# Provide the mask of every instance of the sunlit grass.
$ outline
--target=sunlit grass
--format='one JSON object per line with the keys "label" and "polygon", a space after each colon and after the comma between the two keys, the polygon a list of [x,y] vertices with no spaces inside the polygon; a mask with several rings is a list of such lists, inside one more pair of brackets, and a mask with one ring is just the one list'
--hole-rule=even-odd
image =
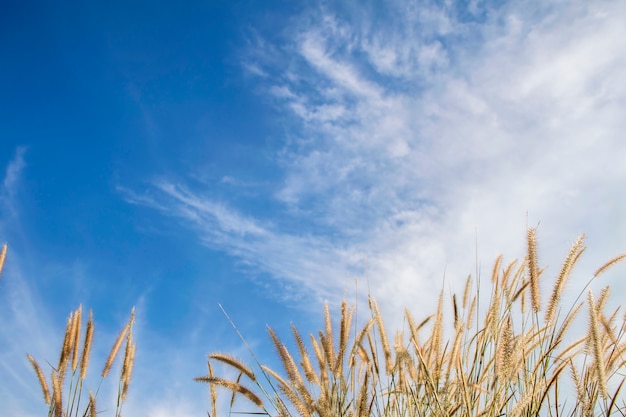
{"label": "sunlit grass", "polygon": [[[561,296],[566,282],[584,250],[584,235],[575,242],[553,281],[549,297],[544,300],[539,290],[547,278],[538,264],[536,231],[529,228],[527,239],[527,255],[524,260],[503,264],[502,256],[496,260],[493,269],[487,306],[481,306],[481,287],[468,278],[464,292],[450,296],[451,317],[444,317],[444,295],[441,291],[436,311],[417,322],[407,309],[403,328],[392,335],[388,334],[375,300],[369,299],[370,320],[358,329],[353,322],[353,308],[343,302],[335,329],[327,305],[324,312],[325,326],[316,334],[311,334],[306,342],[296,328],[292,326],[293,348],[289,349],[270,327],[269,334],[282,367],[272,370],[253,357],[259,369],[255,372],[239,360],[223,354],[209,355],[209,374],[195,379],[210,385],[211,416],[217,415],[218,391],[229,392],[230,412],[284,416],[472,416],[592,416],[625,415],[626,402],[620,393],[625,380],[623,369],[626,362],[625,317],[618,310],[605,312],[609,291],[608,286],[596,297],[588,288],[590,283],[610,267],[626,257],[621,255],[600,266],[571,307],[561,305]],[[216,376],[215,369],[218,364],[238,376],[230,380]],[[572,324],[586,313],[587,325],[583,332]]]}
{"label": "sunlit grass", "polygon": [[[377,416],[385,417],[452,416],[480,417],[547,416],[605,416],[626,414],[626,401],[620,393],[626,379],[623,369],[626,364],[626,316],[617,309],[606,311],[610,291],[607,285],[596,297],[588,286],[609,268],[626,258],[626,254],[615,257],[599,267],[571,305],[562,305],[562,292],[585,248],[583,235],[575,241],[551,285],[547,298],[538,289],[547,287],[547,278],[538,262],[536,230],[528,229],[527,254],[523,260],[504,264],[501,256],[496,259],[488,282],[479,283],[468,276],[463,293],[446,295],[441,291],[434,313],[416,320],[407,308],[401,330],[389,335],[375,300],[369,297],[369,321],[360,325],[353,319],[354,308],[344,301],[334,321],[326,304],[323,329],[304,338],[293,324],[291,349],[270,327],[268,332],[281,367],[277,369],[266,366],[249,348],[255,368],[226,353],[209,354],[208,374],[195,379],[209,385],[210,416],[238,414],[252,415],[344,417]],[[44,371],[32,356],[28,356],[37,376],[50,417],[99,415],[96,399],[100,386],[83,401],[83,389],[94,327],[91,312],[81,344],[82,307],[69,316],[58,364]],[[112,364],[125,341],[125,350],[114,416],[119,417],[128,388],[135,352],[135,343],[132,336],[134,312],[114,343],[101,374],[100,384],[108,375]],[[219,410],[218,393],[228,393],[228,410]],[[235,378],[221,377],[214,371],[218,367]],[[0,273],[6,254],[6,244],[0,255]],[[586,326],[577,325],[582,319]]]}
{"label": "sunlit grass", "polygon": [[95,417],[98,413],[96,399],[103,381],[108,376],[114,362],[122,346],[125,342],[122,370],[119,379],[115,416],[121,416],[122,407],[126,397],[131,377],[134,360],[136,344],[132,335],[132,330],[134,322],[134,311],[115,341],[102,370],[99,384],[94,393],[90,388],[88,398],[84,400],[84,383],[86,378],[94,331],[94,323],[91,311],[86,325],[84,339],[80,344],[81,334],[82,306],[70,314],[67,322],[65,334],[57,366],[50,365],[50,380],[46,378],[44,371],[36,360],[29,353],[27,356],[37,376],[42,392],[44,402],[49,406],[48,417]]}

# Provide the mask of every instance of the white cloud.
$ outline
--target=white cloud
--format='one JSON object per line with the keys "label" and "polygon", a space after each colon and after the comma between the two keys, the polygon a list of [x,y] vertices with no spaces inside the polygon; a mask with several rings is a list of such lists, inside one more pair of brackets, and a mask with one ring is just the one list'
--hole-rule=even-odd
{"label": "white cloud", "polygon": [[[272,60],[258,63],[267,75],[260,80],[278,107],[301,123],[280,157],[285,170],[284,185],[273,198],[284,206],[283,215],[311,226],[309,234],[300,237],[297,229],[249,217],[177,185],[158,186],[170,200],[158,204],[170,208],[170,213],[195,222],[203,239],[296,286],[329,294],[345,286],[345,281],[336,279],[355,273],[364,274],[381,305],[391,312],[407,304],[421,310],[432,307],[445,270],[446,282],[458,290],[467,275],[475,270],[475,240],[481,266],[488,267],[499,251],[508,259],[523,256],[526,213],[530,224],[542,223],[539,234],[545,260],[555,271],[570,242],[581,232],[587,232],[590,249],[583,275],[626,247],[623,191],[626,180],[626,144],[624,140],[626,103],[626,52],[619,46],[626,37],[625,4],[617,1],[557,3],[549,6],[534,2],[491,6],[475,1],[467,11],[454,2],[446,7],[425,2],[414,8],[398,0],[387,13],[394,16],[394,25],[383,24],[366,11],[350,22],[327,10],[295,22],[287,44],[271,46]],[[279,65],[277,56],[281,46],[286,51]]]}
{"label": "white cloud", "polygon": [[13,217],[17,215],[15,204],[15,200],[21,174],[25,166],[24,155],[26,148],[24,147],[17,147],[14,157],[7,166],[4,178],[2,184],[2,189],[0,193],[0,200],[2,204],[2,207],[7,214],[13,216]]}

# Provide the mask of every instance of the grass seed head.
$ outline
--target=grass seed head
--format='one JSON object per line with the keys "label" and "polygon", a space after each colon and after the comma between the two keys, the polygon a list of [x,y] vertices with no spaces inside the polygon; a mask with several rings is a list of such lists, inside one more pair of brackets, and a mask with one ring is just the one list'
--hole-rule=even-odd
{"label": "grass seed head", "polygon": [[78,364],[78,347],[80,343],[80,331],[82,319],[82,304],[75,312],[75,317],[73,321],[72,330],[72,371],[76,371]]}
{"label": "grass seed head", "polygon": [[562,266],[556,281],[553,287],[553,289],[545,315],[545,319],[546,323],[551,323],[553,322],[562,292],[572,269],[576,261],[584,250],[583,244],[585,235],[580,235],[571,248]]}
{"label": "grass seed head", "polygon": [[52,408],[54,417],[63,417],[62,391],[62,383],[60,375],[58,372],[53,371],[52,376],[53,395],[52,402],[53,400]]}
{"label": "grass seed head", "polygon": [[90,412],[90,417],[97,417],[96,401],[95,397],[91,391],[90,392],[90,398],[88,407]]}
{"label": "grass seed head", "polygon": [[626,253],[624,253],[612,259],[600,267],[594,274],[594,278],[600,275],[613,266],[625,259],[626,259]]}
{"label": "grass seed head", "polygon": [[599,386],[600,393],[604,399],[608,399],[608,394],[605,369],[604,363],[603,350],[601,345],[600,326],[600,322],[598,317],[598,313],[592,292],[589,288],[588,293],[589,323],[589,335],[588,335],[592,349],[596,374]]}
{"label": "grass seed head", "polygon": [[229,355],[220,353],[212,353],[207,356],[212,359],[226,364],[238,370],[247,376],[253,381],[256,381],[256,377],[251,369],[235,358]]}
{"label": "grass seed head", "polygon": [[94,328],[93,319],[93,314],[91,310],[90,311],[89,316],[87,324],[85,337],[83,349],[81,356],[80,363],[80,377],[83,381],[85,379],[88,366],[89,358],[92,344]]}
{"label": "grass seed head", "polygon": [[226,380],[222,378],[216,377],[211,377],[208,376],[204,377],[198,377],[194,379],[199,382],[203,382],[220,386],[224,387],[232,392],[236,392],[242,394],[246,398],[255,404],[258,408],[264,408],[263,401],[253,392],[251,390],[240,384],[235,382]]}
{"label": "grass seed head", "polygon": [[45,404],[50,404],[51,399],[50,394],[49,388],[44,375],[40,367],[34,358],[29,354],[27,354],[27,358],[33,367],[37,375],[42,391],[44,398]]}
{"label": "grass seed head", "polygon": [[104,379],[108,374],[127,333],[130,330],[134,316],[134,308],[133,310],[133,314],[131,314],[131,319],[125,326],[119,334],[108,356],[101,374]]}
{"label": "grass seed head", "polygon": [[540,311],[540,301],[539,278],[539,273],[537,253],[536,230],[535,228],[528,228],[527,245],[527,252],[529,277],[531,292],[531,303],[533,311],[536,313]]}
{"label": "grass seed head", "polygon": [[0,251],[0,277],[1,277],[4,266],[6,255],[8,249],[8,245],[5,243]]}

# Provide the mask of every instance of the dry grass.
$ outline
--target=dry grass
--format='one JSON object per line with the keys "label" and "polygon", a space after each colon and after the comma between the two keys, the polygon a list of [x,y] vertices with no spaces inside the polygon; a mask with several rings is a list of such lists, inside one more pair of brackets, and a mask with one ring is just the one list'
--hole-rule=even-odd
{"label": "dry grass", "polygon": [[[352,310],[344,301],[337,322],[333,321],[328,306],[324,308],[324,329],[310,336],[310,346],[306,345],[298,330],[293,325],[293,351],[269,328],[269,333],[283,368],[279,371],[263,365],[253,356],[259,370],[258,375],[240,361],[222,354],[209,355],[209,375],[196,379],[211,386],[211,417],[216,415],[217,387],[228,390],[233,399],[240,395],[250,400],[240,408],[244,413],[284,416],[401,416],[406,417],[429,416],[598,416],[626,414],[626,400],[619,394],[626,378],[620,370],[626,365],[626,316],[604,312],[610,291],[604,290],[596,300],[589,290],[587,297],[588,331],[578,335],[574,323],[583,306],[577,299],[572,306],[563,306],[561,300],[565,284],[584,250],[584,235],[576,240],[554,279],[548,305],[542,310],[539,278],[546,279],[538,261],[536,229],[530,228],[527,237],[527,255],[522,263],[512,262],[504,267],[500,256],[496,261],[492,273],[490,301],[487,306],[477,307],[481,289],[473,286],[471,277],[467,280],[460,304],[455,294],[451,296],[453,317],[447,319],[443,313],[444,295],[442,291],[434,314],[417,323],[407,309],[405,328],[390,339],[376,302],[370,298],[371,319],[361,328],[352,323]],[[239,374],[237,381],[226,381],[212,374],[216,361]],[[626,256],[620,255],[600,267],[581,292],[583,294],[591,282]],[[451,338],[444,337],[445,329],[452,329]],[[530,299],[531,309],[527,311],[525,299]],[[232,399],[230,412],[236,411]]]}
{"label": "dry grass", "polygon": [[1,278],[3,267],[4,269],[5,258],[6,260],[6,254],[8,249],[8,245],[5,243],[0,251],[0,276]]}
{"label": "dry grass", "polygon": [[[126,397],[133,363],[136,344],[132,338],[133,314],[118,337],[108,358],[97,389],[94,395],[90,390],[88,404],[81,411],[81,402],[83,395],[83,385],[86,378],[92,344],[94,328],[93,316],[91,311],[86,325],[85,334],[81,349],[81,332],[82,306],[70,314],[66,327],[65,334],[57,367],[51,366],[50,384],[46,380],[44,373],[35,359],[29,353],[27,357],[35,371],[42,390],[44,401],[49,407],[48,417],[96,416],[96,399],[100,386],[107,375],[124,338],[126,339],[125,355],[119,383],[118,399],[115,413],[116,417],[121,415],[122,405]],[[70,376],[68,382],[66,376],[69,371]],[[50,386],[52,387],[52,396],[50,392]]]}
{"label": "dry grass", "polygon": [[[598,268],[572,305],[562,305],[562,293],[584,250],[584,234],[574,242],[553,281],[546,308],[541,305],[540,288],[549,284],[539,263],[536,229],[530,228],[527,235],[527,253],[522,262],[503,263],[502,255],[497,258],[491,271],[490,289],[479,287],[480,277],[468,277],[461,297],[440,293],[435,311],[418,322],[406,309],[404,328],[390,336],[375,299],[369,298],[370,317],[364,325],[353,319],[354,308],[343,302],[335,320],[328,305],[324,307],[322,330],[306,338],[292,325],[293,343],[288,345],[268,326],[268,331],[280,364],[280,369],[273,369],[261,363],[250,350],[255,368],[225,353],[209,354],[207,375],[195,379],[210,387],[210,417],[218,414],[218,391],[225,390],[230,396],[230,413],[276,416],[360,417],[367,416],[396,417],[457,416],[461,417],[572,416],[626,416],[626,400],[620,391],[626,381],[623,370],[626,365],[626,316],[617,310],[608,311],[610,292],[607,285],[596,298],[588,287],[610,268],[626,258],[626,254],[619,255]],[[115,415],[119,417],[130,383],[136,348],[133,336],[134,311],[115,341],[100,374],[100,383],[81,408],[83,385],[87,374],[94,330],[93,316],[90,311],[81,344],[82,310],[80,306],[68,318],[58,363],[50,366],[49,381],[35,359],[27,355],[40,384],[49,417],[97,416],[96,399],[103,380],[109,376],[113,363],[124,348]],[[575,324],[586,304],[588,330],[580,335]],[[236,375],[232,380],[215,375],[216,365],[228,369]],[[0,252],[0,274],[8,250],[5,244]],[[446,317],[445,301],[450,299],[452,316]],[[481,297],[483,291],[490,291],[490,297]],[[586,293],[586,303],[578,301]],[[487,306],[480,303],[488,298]]]}

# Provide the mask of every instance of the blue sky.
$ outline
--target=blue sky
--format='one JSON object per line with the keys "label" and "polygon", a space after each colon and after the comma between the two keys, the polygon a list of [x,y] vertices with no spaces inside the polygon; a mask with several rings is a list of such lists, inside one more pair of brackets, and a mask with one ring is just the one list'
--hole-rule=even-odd
{"label": "blue sky", "polygon": [[[224,306],[261,357],[272,356],[264,325],[270,324],[286,337],[291,321],[304,332],[317,330],[324,300],[335,306],[344,295],[354,298],[356,277],[361,297],[370,289],[393,329],[406,305],[419,316],[430,312],[440,288],[459,291],[467,276],[490,266],[500,252],[508,261],[523,256],[525,226],[539,224],[541,259],[553,275],[577,235],[586,233],[588,247],[578,273],[582,283],[597,266],[626,249],[626,47],[626,3],[619,1],[390,1],[382,2],[247,1],[3,3],[0,14],[0,164],[0,241],[9,243],[9,253],[0,284],[0,401],[9,415],[40,415],[46,408],[24,353],[31,352],[41,363],[56,358],[67,314],[80,304],[95,311],[97,347],[93,363],[100,363],[132,307],[137,306],[137,359],[126,415],[202,415],[209,406],[205,388],[191,379],[205,372],[205,354],[217,350],[248,358],[217,304]],[[615,299],[626,294],[624,287],[610,277]]]}

